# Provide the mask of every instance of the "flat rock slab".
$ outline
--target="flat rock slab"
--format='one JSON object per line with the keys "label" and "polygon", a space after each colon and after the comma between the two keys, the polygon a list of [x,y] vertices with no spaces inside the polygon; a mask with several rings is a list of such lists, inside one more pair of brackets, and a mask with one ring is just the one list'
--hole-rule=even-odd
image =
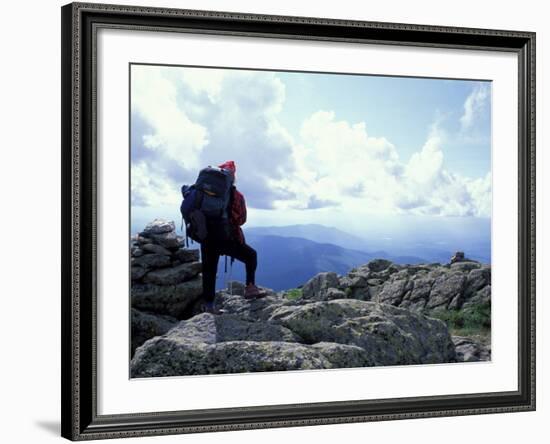
{"label": "flat rock slab", "polygon": [[176,235],[175,230],[170,232],[158,233],[151,233],[150,236],[153,242],[171,250],[180,248],[182,243],[182,239]]}
{"label": "flat rock slab", "polygon": [[153,337],[162,335],[167,332],[177,324],[178,320],[169,316],[157,315],[140,311],[132,308],[131,313],[131,326],[132,342],[131,346],[133,355],[136,348],[143,344],[147,340]]}
{"label": "flat rock slab", "polygon": [[194,249],[180,248],[173,253],[175,259],[176,259],[183,263],[194,262],[199,261],[199,251],[198,249]]}
{"label": "flat rock slab", "polygon": [[300,307],[282,308],[274,312],[271,319],[280,323],[301,337],[306,343],[331,342],[357,346],[366,350],[374,365],[393,365],[452,362],[455,360],[455,350],[446,326],[442,321],[432,319],[389,305],[349,299],[306,304]]}
{"label": "flat rock slab", "polygon": [[204,313],[186,321],[182,321],[164,335],[150,339],[137,349],[131,364],[131,375],[136,378],[143,377],[173,376],[203,374],[232,373],[335,368],[364,366],[370,364],[366,352],[359,347],[332,343],[321,343],[313,345],[305,345],[295,342],[295,335],[284,327],[268,323],[250,323],[231,316],[216,316]]}
{"label": "flat rock slab", "polygon": [[320,351],[298,343],[241,341],[217,343],[209,345],[175,341],[168,337],[162,336],[151,339],[137,349],[130,365],[131,378],[194,375],[238,373],[255,372],[322,369],[333,367],[331,363]]}
{"label": "flat rock slab", "polygon": [[138,284],[132,285],[131,292],[131,301],[132,307],[145,311],[172,316],[179,319],[184,315],[186,310],[197,300],[202,293],[202,278],[197,276],[188,281],[172,285]]}
{"label": "flat rock slab", "polygon": [[137,349],[131,364],[132,377],[162,376],[333,368],[345,368],[366,366],[450,362],[455,362],[455,350],[449,334],[443,322],[411,313],[406,310],[387,305],[349,299],[297,304],[285,304],[271,296],[273,302],[279,302],[269,309],[270,303],[257,306],[256,314],[263,314],[263,320],[251,320],[251,310],[243,310],[244,306],[236,302],[243,297],[235,296],[227,297],[234,300],[225,306],[229,309],[232,305],[236,314],[213,315],[205,313],[181,322],[164,335],[150,339]]}
{"label": "flat rock slab", "polygon": [[160,285],[173,285],[178,284],[193,278],[201,272],[202,268],[201,262],[193,262],[189,263],[186,263],[173,267],[155,270],[148,273],[144,278],[144,282]]}
{"label": "flat rock slab", "polygon": [[131,262],[132,266],[138,266],[147,269],[153,269],[167,267],[171,266],[171,260],[169,255],[153,253],[154,254],[145,254],[138,257],[132,258]]}
{"label": "flat rock slab", "polygon": [[162,255],[170,256],[171,252],[167,249],[158,244],[154,244],[150,243],[152,244],[146,244],[142,246],[142,251],[145,253],[152,253]]}
{"label": "flat rock slab", "polygon": [[162,219],[156,219],[151,222],[147,224],[145,228],[140,234],[141,235],[147,237],[153,234],[158,234],[167,233],[175,231],[175,224],[173,221],[169,221]]}

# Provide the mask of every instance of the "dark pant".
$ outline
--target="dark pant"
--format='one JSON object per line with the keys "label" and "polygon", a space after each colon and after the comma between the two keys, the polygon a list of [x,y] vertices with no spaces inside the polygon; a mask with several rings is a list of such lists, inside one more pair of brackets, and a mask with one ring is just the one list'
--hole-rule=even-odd
{"label": "dark pant", "polygon": [[244,263],[246,270],[246,284],[255,284],[255,273],[257,266],[257,254],[255,250],[245,243],[241,244],[233,240],[228,241],[210,240],[206,239],[201,245],[202,274],[203,290],[203,297],[208,301],[213,301],[215,294],[216,275],[220,255],[226,255],[232,257]]}

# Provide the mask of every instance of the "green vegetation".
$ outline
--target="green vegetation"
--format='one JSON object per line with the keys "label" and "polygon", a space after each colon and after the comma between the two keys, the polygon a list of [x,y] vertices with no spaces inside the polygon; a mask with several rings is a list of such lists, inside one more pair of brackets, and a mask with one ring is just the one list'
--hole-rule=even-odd
{"label": "green vegetation", "polygon": [[426,314],[427,315],[444,321],[448,327],[451,335],[463,336],[475,338],[485,343],[490,341],[491,315],[491,307],[490,303],[472,305],[460,310],[451,310],[441,311],[437,310]]}
{"label": "green vegetation", "polygon": [[287,290],[285,293],[286,298],[290,300],[296,300],[302,297],[302,289],[300,288],[294,288],[296,289]]}

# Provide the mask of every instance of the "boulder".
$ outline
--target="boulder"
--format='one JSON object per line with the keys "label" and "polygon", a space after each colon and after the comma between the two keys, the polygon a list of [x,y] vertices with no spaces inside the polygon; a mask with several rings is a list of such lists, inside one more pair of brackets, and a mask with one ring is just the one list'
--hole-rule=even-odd
{"label": "boulder", "polygon": [[365,288],[369,286],[368,282],[369,280],[366,275],[360,272],[351,272],[346,275],[339,278],[338,286],[340,289],[353,288]]}
{"label": "boulder", "polygon": [[369,290],[368,278],[369,272],[362,269],[356,269],[356,271],[352,271],[346,275],[339,278],[338,288],[345,293],[346,297],[361,300],[367,300],[371,299],[372,294]]}
{"label": "boulder", "polygon": [[[149,272],[144,278],[144,282],[160,285],[175,285],[191,279],[198,275],[202,268],[202,262],[192,262],[190,263],[186,263],[173,267],[160,269]],[[142,257],[148,256],[146,255]]]}
{"label": "boulder", "polygon": [[150,236],[153,242],[166,248],[170,250],[174,250],[180,248],[182,244],[182,239],[176,235],[175,231],[169,231],[171,232],[155,233],[151,233]]}
{"label": "boulder", "polygon": [[137,349],[131,363],[131,371],[132,377],[181,375],[270,371],[322,368],[332,368],[331,362],[321,351],[297,343],[295,334],[281,325],[268,323],[246,322],[234,316],[221,315],[217,316],[205,312],[186,321],[182,321],[164,335],[150,339]]}
{"label": "boulder", "polygon": [[458,251],[451,257],[450,264],[466,260],[465,259],[465,255],[463,251]]}
{"label": "boulder", "polygon": [[169,250],[165,248],[160,245],[149,243],[151,244],[146,244],[142,246],[142,251],[145,253],[170,256],[172,254]]}
{"label": "boulder", "polygon": [[436,278],[433,284],[429,299],[427,305],[427,309],[432,309],[437,307],[446,309],[453,299],[462,297],[464,293],[466,278],[464,274],[459,272],[454,272],[452,273],[446,273]]}
{"label": "boulder", "polygon": [[421,300],[427,301],[430,295],[430,294],[434,280],[433,278],[426,277],[424,278],[418,278],[412,281],[412,290],[409,297],[406,298],[412,302],[417,302]]}
{"label": "boulder", "polygon": [[369,270],[376,272],[379,272],[385,270],[392,265],[392,262],[388,260],[384,259],[374,259],[367,264]]}
{"label": "boulder", "polygon": [[180,341],[195,342],[210,344],[221,342],[238,341],[272,341],[297,342],[301,339],[286,328],[280,325],[267,322],[252,322],[241,319],[237,316],[224,314],[220,315],[215,315],[208,313],[203,313],[186,320],[180,321],[177,326],[170,330],[169,336]]}
{"label": "boulder", "polygon": [[[218,291],[215,296],[213,309],[215,314],[237,314],[242,320],[256,321],[260,319],[266,320],[269,316],[267,313],[263,313],[264,310],[269,313],[274,310],[278,303],[283,303],[287,300],[280,295],[275,294],[272,290],[263,288],[268,292],[267,298],[263,298],[252,300],[246,300],[244,297],[244,284],[233,280],[235,287],[232,294],[229,289]],[[193,304],[186,314],[187,318],[204,313],[205,311],[205,302],[201,297],[193,303]]]}
{"label": "boulder", "polygon": [[345,299],[349,297],[348,296],[345,292],[339,289],[335,288],[328,288],[325,293],[324,300],[325,300]]}
{"label": "boulder", "polygon": [[305,343],[332,342],[357,346],[365,350],[375,365],[416,364],[425,363],[450,362],[454,361],[454,347],[446,326],[442,321],[432,319],[389,305],[349,299],[313,303],[278,310],[271,316],[271,321],[280,323],[301,337]]}
{"label": "boulder", "polygon": [[338,289],[346,291],[348,288],[353,290],[359,288],[368,288],[369,284],[368,282],[369,280],[366,275],[359,272],[351,272],[346,275],[341,277],[338,281]]}
{"label": "boulder", "polygon": [[378,296],[383,288],[382,284],[379,286],[371,286],[364,288],[356,288],[352,290],[349,297],[355,299],[367,301],[378,301]]}
{"label": "boulder", "polygon": [[140,280],[144,277],[147,272],[147,269],[139,266],[132,266],[131,269],[131,279],[132,281],[136,281]]}
{"label": "boulder", "polygon": [[162,219],[154,219],[153,221],[147,224],[145,228],[140,234],[141,236],[146,237],[151,237],[151,235],[167,233],[175,231],[175,225],[173,221],[169,221]]}
{"label": "boulder", "polygon": [[131,351],[133,356],[136,348],[143,344],[147,339],[164,334],[177,324],[177,319],[169,316],[157,315],[140,311],[133,308],[131,310]]}
{"label": "boulder", "polygon": [[137,284],[132,285],[131,294],[131,305],[134,308],[159,314],[164,314],[172,316],[179,319],[184,315],[186,310],[202,293],[202,278],[198,276],[191,280],[173,285]]}
{"label": "boulder", "polygon": [[458,361],[464,362],[487,361],[491,361],[491,347],[477,342],[470,338],[459,336],[453,336],[452,339],[455,346]]}
{"label": "boulder", "polygon": [[130,364],[131,378],[171,376],[217,374],[276,371],[302,370],[332,368],[332,364],[320,351],[310,347],[296,343],[280,342],[264,342],[246,341],[224,342],[212,344],[196,343],[175,340],[168,336],[160,336],[150,340],[138,348]]}
{"label": "boulder", "polygon": [[267,296],[259,299],[247,300],[241,295],[235,293],[231,295],[225,291],[217,293],[214,302],[215,307],[221,312],[228,314],[238,315],[241,319],[250,321],[261,322],[267,321],[270,317],[278,308],[288,306],[294,305],[291,301],[281,295],[276,293],[271,290],[260,287],[267,291]]}
{"label": "boulder", "polygon": [[171,260],[169,256],[161,254],[145,254],[139,257],[132,258],[131,262],[132,266],[137,266],[141,267],[145,269],[155,269],[160,268],[167,267],[171,265]]}
{"label": "boulder", "polygon": [[412,282],[407,279],[400,279],[399,273],[397,273],[386,283],[376,297],[376,301],[387,304],[396,305],[400,304],[406,292],[410,290],[413,286]]}
{"label": "boulder", "polygon": [[195,262],[199,261],[199,250],[197,249],[180,248],[173,253],[174,258],[182,263]]}
{"label": "boulder", "polygon": [[467,280],[466,289],[467,297],[474,294],[479,290],[491,283],[491,271],[490,267],[484,266],[480,268],[473,269],[468,273]]}
{"label": "boulder", "polygon": [[[348,300],[340,301],[309,303],[297,308],[292,315],[303,314],[307,307],[325,307],[333,316],[355,314],[360,316],[346,327],[350,331],[338,333],[339,326],[335,324],[326,336],[348,339],[350,343],[324,340],[309,344],[294,342],[302,339],[281,322],[247,322],[234,315],[214,315],[205,313],[180,322],[165,334],[148,340],[137,349],[131,363],[131,376],[135,378],[203,374],[341,368],[402,363],[416,363],[437,362],[445,356],[445,362],[454,359],[454,348],[445,328],[441,333],[449,342],[444,344],[440,335],[441,322],[424,318],[406,315],[406,311],[387,306],[385,311],[373,311],[375,303]],[[409,338],[411,332],[423,327],[430,326],[425,333],[431,335],[424,345],[419,345]],[[395,328],[403,332],[403,336],[398,339],[389,324],[392,317]],[[411,349],[421,353],[417,359],[410,359]]]}
{"label": "boulder", "polygon": [[326,298],[327,290],[330,288],[337,288],[339,285],[339,279],[337,274],[333,272],[324,272],[318,274],[305,283],[302,289],[302,297],[306,299],[319,300],[325,300]]}
{"label": "boulder", "polygon": [[456,310],[460,309],[463,305],[464,301],[464,293],[459,293],[455,295],[455,296],[449,303],[447,306],[448,311],[449,310]]}
{"label": "boulder", "polygon": [[138,235],[136,239],[137,244],[142,247],[144,245],[152,243],[153,241],[151,238]]}
{"label": "boulder", "polygon": [[477,305],[485,305],[491,303],[491,285],[487,285],[480,290],[476,292],[465,301],[462,308],[466,309],[472,306]]}

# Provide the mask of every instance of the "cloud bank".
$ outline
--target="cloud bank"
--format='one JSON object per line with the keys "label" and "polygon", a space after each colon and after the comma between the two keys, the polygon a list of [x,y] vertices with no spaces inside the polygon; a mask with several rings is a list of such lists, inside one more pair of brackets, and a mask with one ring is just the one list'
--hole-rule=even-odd
{"label": "cloud bank", "polygon": [[[397,149],[387,138],[368,135],[366,122],[351,123],[341,119],[331,110],[318,110],[303,120],[299,133],[293,137],[279,121],[285,100],[285,86],[275,73],[229,70],[140,66],[133,65],[132,69],[131,132],[132,206],[179,205],[181,184],[194,182],[199,168],[232,159],[237,163],[237,185],[244,193],[250,208],[314,210],[329,207],[341,210],[367,209],[375,213],[403,213],[428,215],[489,217],[491,210],[491,176],[468,178],[453,173],[446,168],[443,150],[446,136],[436,121],[432,127],[423,146],[407,160],[400,158]],[[460,120],[462,130],[467,130],[489,95],[482,87],[476,87],[464,103],[464,112]]]}

